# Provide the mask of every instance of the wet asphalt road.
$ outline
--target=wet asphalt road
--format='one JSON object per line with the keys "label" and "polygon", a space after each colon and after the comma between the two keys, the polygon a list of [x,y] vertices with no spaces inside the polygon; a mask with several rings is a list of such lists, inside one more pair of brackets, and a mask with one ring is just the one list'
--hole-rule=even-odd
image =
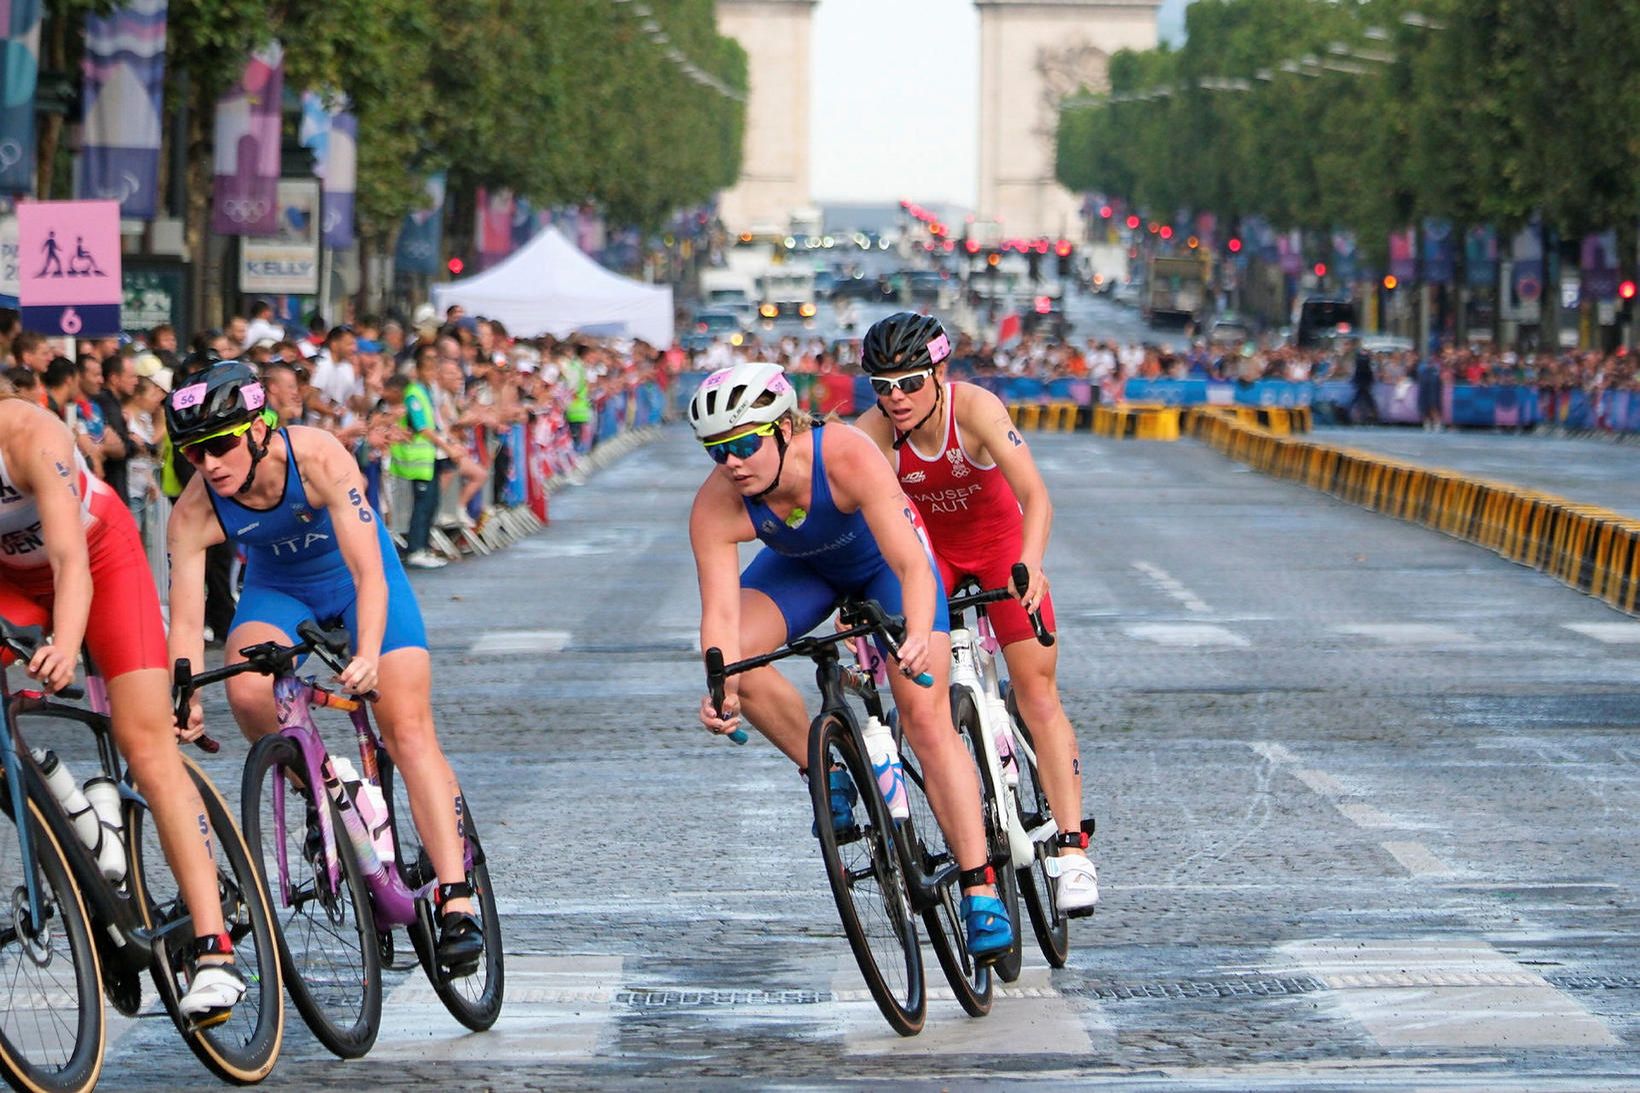
{"label": "wet asphalt road", "polygon": [[[736,749],[693,726],[701,684],[686,507],[708,465],[677,429],[553,501],[551,528],[499,555],[415,578],[433,641],[440,729],[484,830],[506,933],[509,1005],[492,1033],[467,1035],[444,1014],[418,973],[393,974],[377,1049],[362,1062],[334,1062],[290,1014],[283,1058],[267,1085],[287,1089],[808,1086],[850,1083],[972,1088],[1007,1080],[1210,1088],[1634,1088],[1640,1067],[1640,921],[1635,908],[1640,770],[1640,623],[1486,551],[1255,474],[1191,441],[1168,445],[1044,435],[1034,445],[1057,506],[1049,565],[1061,622],[1061,689],[1082,745],[1104,899],[1096,916],[1073,924],[1070,966],[1050,974],[1038,956],[985,1020],[973,1021],[937,995],[922,1037],[894,1037],[859,988],[814,849],[802,786],[789,765],[761,741]],[[109,1088],[206,1088],[214,1085],[159,1018],[118,1025],[105,1081]],[[236,786],[244,749],[227,749],[210,767],[224,786]]]}

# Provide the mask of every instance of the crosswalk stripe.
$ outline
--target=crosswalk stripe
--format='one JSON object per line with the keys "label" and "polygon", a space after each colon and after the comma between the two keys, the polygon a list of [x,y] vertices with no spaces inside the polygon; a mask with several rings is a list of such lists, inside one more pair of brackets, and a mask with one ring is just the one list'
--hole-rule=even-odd
{"label": "crosswalk stripe", "polygon": [[1246,647],[1250,645],[1248,639],[1224,627],[1209,624],[1189,623],[1147,623],[1128,625],[1124,630],[1132,637],[1162,645],[1199,647],[1203,646]]}
{"label": "crosswalk stripe", "polygon": [[1563,628],[1586,636],[1607,644],[1640,644],[1640,623],[1630,622],[1574,622],[1561,624]]}

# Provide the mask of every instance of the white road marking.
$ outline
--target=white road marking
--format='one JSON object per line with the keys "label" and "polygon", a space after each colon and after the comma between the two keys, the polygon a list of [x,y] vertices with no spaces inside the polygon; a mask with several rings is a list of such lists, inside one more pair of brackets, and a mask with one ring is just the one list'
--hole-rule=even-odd
{"label": "white road marking", "polygon": [[1254,751],[1272,763],[1281,764],[1289,764],[1298,762],[1297,756],[1285,746],[1279,743],[1263,741],[1255,741],[1248,744]]}
{"label": "white road marking", "polygon": [[507,955],[505,997],[501,1015],[490,1031],[479,1034],[472,1033],[453,1020],[421,973],[410,976],[384,999],[384,1024],[371,1058],[432,1059],[483,1061],[555,1059],[591,1060],[605,1037],[615,1029],[615,997],[623,982],[622,957],[597,955],[559,957]]}
{"label": "white road marking", "polygon": [[1166,595],[1183,605],[1187,610],[1197,613],[1208,613],[1210,609],[1207,604],[1187,588],[1184,584],[1160,567],[1148,562],[1141,561],[1132,563],[1134,568],[1142,573]]}
{"label": "white road marking", "polygon": [[1283,943],[1279,951],[1333,989],[1339,1004],[1385,1048],[1507,1048],[1616,1046],[1619,1042],[1603,1022],[1534,972],[1481,941],[1357,940],[1321,939]]}
{"label": "white road marking", "polygon": [[1608,644],[1640,644],[1640,623],[1630,622],[1590,622],[1588,623],[1570,623],[1562,624],[1563,628],[1582,634]]}
{"label": "white road marking", "polygon": [[1419,842],[1387,841],[1380,844],[1414,877],[1451,877],[1456,872]]}
{"label": "white road marking", "polygon": [[1246,647],[1250,645],[1247,639],[1223,627],[1207,624],[1185,623],[1147,623],[1129,625],[1124,628],[1128,636],[1162,645],[1195,647],[1210,646],[1233,647]]}
{"label": "white road marking", "polygon": [[1292,771],[1293,776],[1302,782],[1321,797],[1329,799],[1353,795],[1353,791],[1348,788],[1336,778],[1318,769],[1299,768]]}
{"label": "white road marking", "polygon": [[831,984],[839,1000],[835,1008],[846,1055],[944,1056],[955,1055],[1087,1055],[1095,1050],[1095,1037],[1103,1049],[1115,1044],[1115,1032],[1098,1008],[1067,1000],[1051,985],[1049,968],[1026,966],[1016,983],[994,986],[993,1011],[982,1020],[974,1020],[957,1004],[932,952],[924,946],[925,978],[929,1000],[925,1028],[917,1037],[902,1038],[887,1026],[854,965],[840,966]]}
{"label": "white road marking", "polygon": [[563,650],[569,643],[572,636],[570,632],[551,630],[504,630],[488,632],[470,647],[468,655],[517,655],[555,653]]}
{"label": "white road marking", "polygon": [[1476,640],[1472,635],[1449,626],[1427,623],[1342,624],[1333,628],[1342,633],[1373,638],[1386,644],[1403,645],[1442,645],[1471,644]]}
{"label": "white road marking", "polygon": [[1350,801],[1336,801],[1333,806],[1343,815],[1358,827],[1372,829],[1400,828],[1409,826],[1368,804]]}

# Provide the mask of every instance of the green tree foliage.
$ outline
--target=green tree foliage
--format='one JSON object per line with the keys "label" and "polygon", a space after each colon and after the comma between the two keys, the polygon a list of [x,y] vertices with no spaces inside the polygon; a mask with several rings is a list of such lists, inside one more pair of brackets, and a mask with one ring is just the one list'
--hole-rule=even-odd
{"label": "green tree foliage", "polygon": [[1632,58],[1640,48],[1640,4],[1593,0],[1365,0],[1356,4],[1308,0],[1199,0],[1189,8],[1186,45],[1112,57],[1109,93],[1079,95],[1060,116],[1058,176],[1067,187],[1118,194],[1167,216],[1178,210],[1211,210],[1223,216],[1258,214],[1285,228],[1357,230],[1369,257],[1382,258],[1386,232],[1432,216],[1515,228],[1538,210],[1567,237],[1617,225],[1628,235],[1640,210],[1640,98],[1633,94]]}

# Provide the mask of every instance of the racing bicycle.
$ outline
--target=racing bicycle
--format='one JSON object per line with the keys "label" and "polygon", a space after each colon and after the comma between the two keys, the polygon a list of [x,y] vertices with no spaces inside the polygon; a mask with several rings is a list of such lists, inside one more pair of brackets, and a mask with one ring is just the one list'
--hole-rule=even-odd
{"label": "racing bicycle", "polygon": [[[868,715],[889,724],[882,693],[869,673],[842,663],[840,647],[860,639],[880,641],[888,656],[897,658],[903,619],[886,614],[878,603],[868,600],[846,602],[839,608],[837,632],[797,638],[770,653],[726,664],[718,648],[706,649],[707,684],[714,703],[721,712],[726,678],[797,655],[813,660],[822,704],[810,727],[808,769],[811,803],[827,876],[844,930],[870,993],[888,1024],[903,1036],[915,1035],[924,1027],[927,997],[916,917],[920,915],[940,963],[961,1005],[976,1017],[988,1012],[991,999],[991,970],[968,953],[957,902],[958,867],[929,808],[920,766],[898,739],[911,810],[910,818],[895,821],[879,786],[857,714],[846,698],[851,693],[860,699]],[[846,824],[835,824],[832,809],[832,778],[840,773],[859,799]],[[916,682],[931,687],[933,678],[924,672]]]}
{"label": "racing bicycle", "polygon": [[[187,956],[197,932],[165,860],[146,802],[114,745],[106,691],[88,663],[89,710],[63,702],[85,696],[81,688],[64,688],[54,699],[37,690],[13,690],[0,670],[5,730],[0,736],[0,808],[9,824],[0,836],[0,983],[0,1072],[16,1090],[80,1092],[96,1085],[106,1049],[103,993],[119,1013],[134,1017],[142,1007],[142,975],[150,974],[162,1005],[198,1058],[219,1078],[242,1085],[259,1081],[271,1071],[281,1048],[284,1010],[273,928],[260,877],[226,800],[186,754],[181,760],[204,805],[207,842],[215,858],[222,915],[247,992],[224,1021],[205,1027],[181,1014]],[[48,784],[21,725],[45,719],[77,723],[92,733],[97,757],[95,773],[118,787],[122,860],[111,879]],[[0,618],[0,648],[26,662],[46,639],[39,627],[19,628]],[[202,748],[215,751],[215,742],[202,737]]]}
{"label": "racing bicycle", "polygon": [[[268,878],[286,987],[306,1024],[325,1047],[341,1058],[362,1057],[375,1043],[381,1024],[383,966],[409,968],[414,964],[395,965],[394,929],[404,926],[420,964],[444,1006],[462,1025],[479,1032],[492,1026],[500,1014],[504,990],[504,960],[500,924],[482,845],[466,798],[457,797],[457,819],[464,841],[465,872],[482,928],[484,953],[476,969],[443,967],[437,958],[433,898],[438,878],[411,821],[408,797],[398,784],[392,759],[375,731],[366,704],[375,697],[341,695],[295,673],[298,662],[310,653],[338,674],[345,668],[350,635],[305,621],[297,627],[299,643],[287,646],[268,641],[241,649],[242,662],[194,675],[178,670],[175,695],[180,719],[198,688],[247,672],[272,676],[280,729],[256,742],[245,761],[241,802],[246,839]],[[331,758],[312,719],[314,706],[348,713],[358,748],[359,767]]]}
{"label": "racing bicycle", "polygon": [[[1054,841],[1058,828],[1039,778],[1034,741],[1019,712],[997,641],[983,610],[984,605],[1014,597],[1013,591],[1007,588],[959,593],[948,599],[953,661],[951,675],[953,722],[975,756],[982,778],[986,828],[992,862],[1000,878],[1005,872],[1016,879],[1003,898],[1013,922],[1018,922],[1018,897],[1023,896],[1039,946],[1050,967],[1063,967],[1068,957],[1068,916],[1057,904],[1057,891],[1049,863],[1057,854]],[[1013,948],[996,967],[1006,982],[1018,977],[1022,962],[1020,931],[1016,930]],[[1054,644],[1054,636],[1043,627],[1038,611],[1028,614],[1036,640],[1045,647]],[[1023,590],[1029,582],[1029,570],[1017,563],[1010,574],[1014,585]],[[1094,819],[1083,820],[1082,830],[1092,835]],[[966,615],[976,611],[975,625],[967,626]]]}

